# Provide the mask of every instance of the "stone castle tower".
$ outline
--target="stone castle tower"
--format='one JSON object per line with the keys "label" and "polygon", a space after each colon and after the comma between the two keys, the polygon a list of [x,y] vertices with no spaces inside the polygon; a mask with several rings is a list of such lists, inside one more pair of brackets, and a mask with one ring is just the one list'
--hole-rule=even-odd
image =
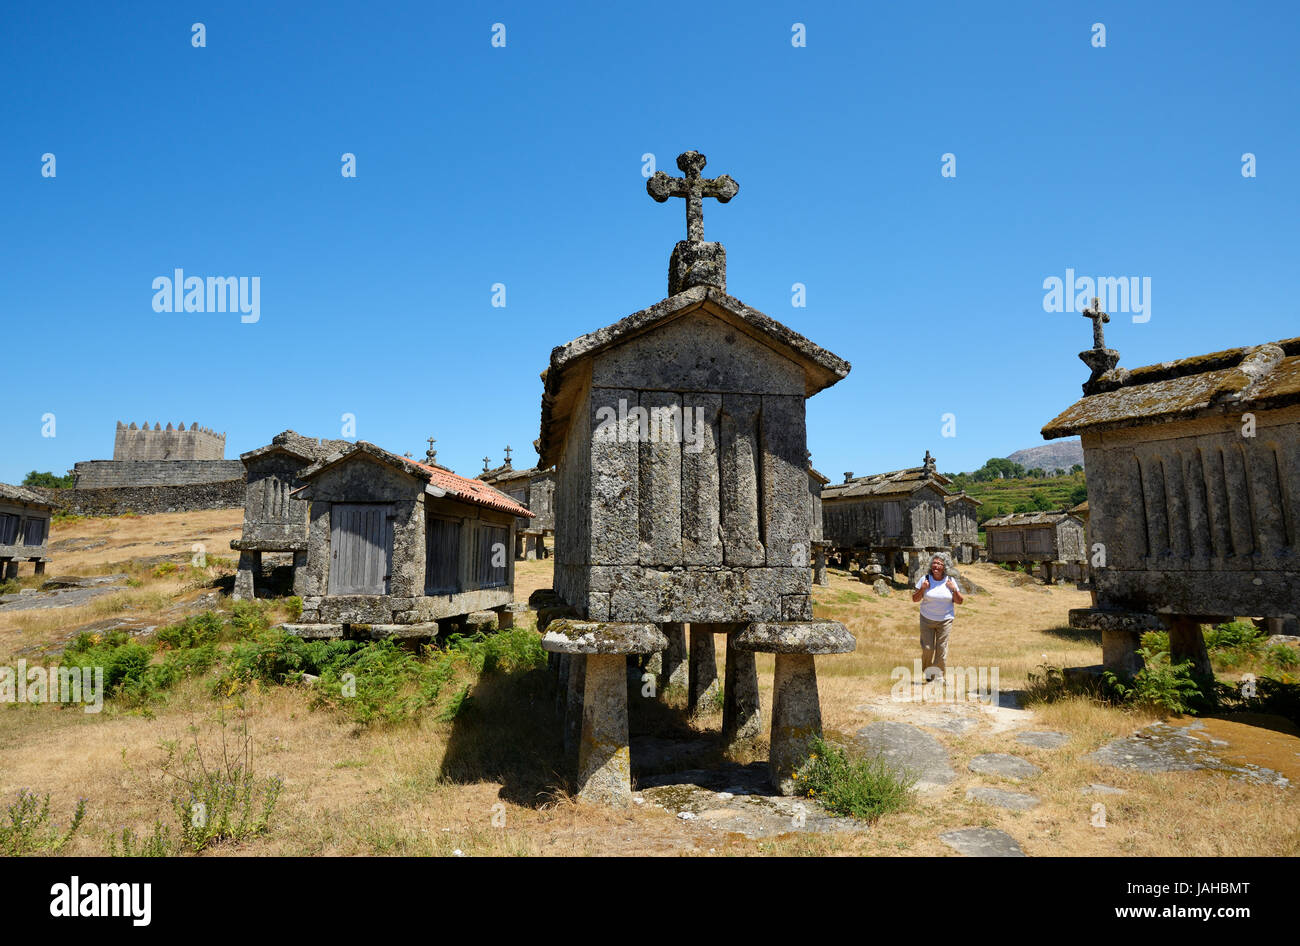
{"label": "stone castle tower", "polygon": [[147,423],[142,428],[133,423],[128,426],[119,421],[116,428],[113,457],[115,461],[169,460],[224,460],[225,433],[218,434],[208,428],[201,428],[195,422],[188,430],[183,422],[176,428],[170,423],[164,428],[157,422],[151,429]]}

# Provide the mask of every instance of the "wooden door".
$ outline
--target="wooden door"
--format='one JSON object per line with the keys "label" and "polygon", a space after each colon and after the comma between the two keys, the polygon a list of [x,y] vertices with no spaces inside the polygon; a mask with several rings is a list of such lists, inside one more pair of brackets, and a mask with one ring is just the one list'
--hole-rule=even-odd
{"label": "wooden door", "polygon": [[329,578],[329,595],[388,595],[393,551],[392,507],[386,503],[348,504],[334,503],[331,512],[331,564]]}

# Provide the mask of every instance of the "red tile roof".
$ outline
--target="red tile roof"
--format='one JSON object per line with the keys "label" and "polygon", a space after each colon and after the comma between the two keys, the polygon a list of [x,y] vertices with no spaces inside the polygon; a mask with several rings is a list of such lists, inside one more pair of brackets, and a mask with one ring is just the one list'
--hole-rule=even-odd
{"label": "red tile roof", "polygon": [[357,441],[342,452],[316,462],[301,473],[299,478],[304,482],[312,480],[324,470],[361,454],[368,455],[417,478],[422,479],[456,499],[522,517],[533,518],[534,514],[529,509],[483,481],[460,476],[445,468],[429,465],[398,455],[365,441]]}
{"label": "red tile roof", "polygon": [[429,480],[432,485],[444,490],[458,498],[519,516],[532,518],[534,514],[525,507],[493,487],[480,480],[465,478],[446,469],[432,466],[414,461],[409,461],[429,474]]}

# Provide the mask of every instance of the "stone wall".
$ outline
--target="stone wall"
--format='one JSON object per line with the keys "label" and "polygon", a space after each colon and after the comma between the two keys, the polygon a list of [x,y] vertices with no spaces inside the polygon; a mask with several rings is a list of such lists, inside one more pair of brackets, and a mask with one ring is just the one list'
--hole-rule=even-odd
{"label": "stone wall", "polygon": [[136,460],[132,461],[104,460],[78,462],[73,467],[77,489],[96,489],[125,487],[171,486],[221,482],[245,478],[245,468],[239,460]]}
{"label": "stone wall", "polygon": [[241,509],[244,503],[245,485],[242,478],[223,482],[190,484],[170,486],[125,487],[90,489],[59,489],[31,488],[45,497],[61,511],[85,515],[118,515],[128,511],[143,514],[211,509]]}

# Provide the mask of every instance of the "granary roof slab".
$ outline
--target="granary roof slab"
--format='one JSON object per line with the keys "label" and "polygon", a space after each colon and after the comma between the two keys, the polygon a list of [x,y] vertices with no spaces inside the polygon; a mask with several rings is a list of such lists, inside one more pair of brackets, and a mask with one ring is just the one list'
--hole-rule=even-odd
{"label": "granary roof slab", "polygon": [[1044,439],[1190,419],[1216,414],[1272,408],[1300,403],[1300,337],[1262,345],[1232,349],[1134,369],[1112,368],[1088,386],[1092,390],[1041,429]]}
{"label": "granary roof slab", "polygon": [[351,446],[351,441],[339,440],[319,439],[302,436],[291,430],[286,430],[274,436],[270,444],[240,454],[239,459],[246,464],[251,460],[277,452],[312,461],[324,459]]}
{"label": "granary roof slab", "polygon": [[984,529],[990,526],[1055,525],[1068,519],[1073,520],[1083,526],[1083,521],[1069,511],[1061,510],[1054,511],[1040,511],[1021,513],[1011,513],[988,519],[983,524]]}
{"label": "granary roof slab", "polygon": [[864,496],[908,495],[926,486],[932,487],[947,500],[950,492],[947,487],[952,482],[949,478],[936,472],[925,477],[925,467],[918,467],[854,478],[846,483],[834,484],[823,488],[823,498],[852,498]]}
{"label": "granary roof slab", "polygon": [[572,370],[600,353],[637,337],[673,320],[698,311],[706,312],[728,323],[751,338],[797,363],[804,370],[805,396],[811,396],[846,377],[851,367],[849,363],[760,311],[713,286],[696,286],[666,298],[617,322],[552,349],[549,368],[542,375],[544,387],[540,438],[536,445],[540,456],[539,466],[550,467],[558,460],[558,444],[564,438],[561,423],[567,416],[565,409],[555,410],[555,404],[568,404],[566,395],[571,387],[581,384],[586,374]]}
{"label": "granary roof slab", "polygon": [[944,504],[949,504],[963,500],[971,502],[978,506],[984,504],[972,495],[964,491],[962,491],[945,497]]}
{"label": "granary roof slab", "polygon": [[41,495],[23,487],[0,483],[0,499],[13,501],[41,507],[51,511],[55,506]]}
{"label": "granary roof slab", "polygon": [[532,519],[534,513],[498,490],[480,480],[466,478],[444,468],[417,462],[398,455],[365,441],[358,441],[343,452],[317,461],[299,475],[300,481],[309,482],[327,470],[355,459],[366,458],[379,462],[428,484],[439,492],[461,501]]}

